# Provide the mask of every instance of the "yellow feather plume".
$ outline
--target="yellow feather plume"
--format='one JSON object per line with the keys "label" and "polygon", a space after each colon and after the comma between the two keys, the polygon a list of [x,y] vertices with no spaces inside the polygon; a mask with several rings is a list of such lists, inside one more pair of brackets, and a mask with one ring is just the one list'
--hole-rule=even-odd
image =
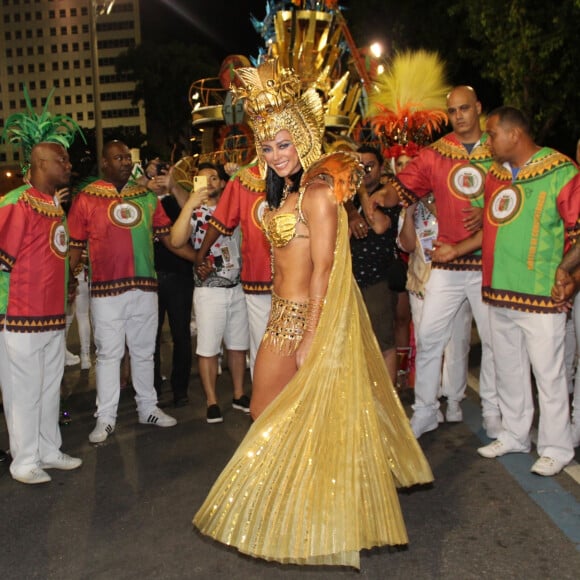
{"label": "yellow feather plume", "polygon": [[389,69],[377,77],[376,83],[377,90],[369,98],[369,110],[367,117],[374,131],[378,133],[391,144],[405,145],[410,141],[421,147],[427,143],[433,132],[447,122],[446,107],[446,96],[451,88],[447,82],[444,63],[436,53],[423,50],[401,52],[393,58]]}

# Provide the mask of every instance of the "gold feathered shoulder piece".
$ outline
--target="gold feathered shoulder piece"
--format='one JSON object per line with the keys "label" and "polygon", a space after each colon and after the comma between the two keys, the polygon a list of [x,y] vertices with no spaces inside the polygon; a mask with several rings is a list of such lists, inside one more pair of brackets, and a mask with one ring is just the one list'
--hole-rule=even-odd
{"label": "gold feathered shoulder piece", "polygon": [[358,156],[354,153],[343,151],[338,151],[321,157],[303,175],[301,183],[301,188],[305,188],[316,180],[321,179],[327,183],[331,188],[338,202],[342,203],[355,195],[359,187],[364,174],[364,169]]}

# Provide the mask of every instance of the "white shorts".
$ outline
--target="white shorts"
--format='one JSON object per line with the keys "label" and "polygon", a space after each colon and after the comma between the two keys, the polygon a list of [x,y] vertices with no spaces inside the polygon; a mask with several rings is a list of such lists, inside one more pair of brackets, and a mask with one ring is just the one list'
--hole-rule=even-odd
{"label": "white shorts", "polygon": [[249,348],[249,330],[247,309],[244,295],[241,284],[231,288],[207,287],[196,287],[194,293],[194,307],[197,324],[197,342],[196,355],[211,357],[219,354],[222,341],[224,342],[226,349],[244,351]]}

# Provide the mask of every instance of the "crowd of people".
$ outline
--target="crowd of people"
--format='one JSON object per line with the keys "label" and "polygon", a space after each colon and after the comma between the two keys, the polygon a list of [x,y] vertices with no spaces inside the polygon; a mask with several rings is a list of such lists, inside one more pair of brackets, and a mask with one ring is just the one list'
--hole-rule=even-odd
{"label": "crowd of people", "polygon": [[[427,483],[434,479],[417,440],[443,422],[462,422],[473,316],[481,342],[480,401],[483,428],[491,441],[477,450],[484,459],[531,450],[536,397],[540,408],[534,474],[553,477],[569,463],[580,440],[580,387],[576,336],[580,337],[580,303],[574,297],[579,284],[580,180],[577,163],[557,151],[535,144],[525,114],[509,105],[489,112],[485,132],[479,123],[483,108],[471,86],[455,86],[446,97],[451,131],[430,145],[393,157],[393,172],[376,144],[359,144],[351,150],[323,155],[324,105],[314,87],[302,92],[298,76],[272,59],[255,68],[239,69],[239,83],[232,91],[243,104],[255,137],[257,161],[249,167],[198,165],[199,185],[186,192],[157,160],[138,173],[126,143],[106,142],[100,161],[101,175],[76,193],[66,216],[57,193],[70,180],[71,164],[64,145],[42,141],[32,149],[26,183],[0,200],[0,381],[10,442],[10,475],[26,485],[49,482],[49,469],[76,470],[83,462],[60,451],[59,397],[66,356],[67,300],[86,321],[89,303],[96,355],[96,424],[87,439],[100,444],[115,432],[121,383],[121,363],[128,350],[139,423],[171,428],[177,421],[157,405],[163,383],[160,356],[161,331],[167,315],[173,344],[170,381],[175,407],[188,405],[193,346],[189,325],[193,310],[197,326],[196,351],[208,425],[224,421],[216,385],[222,349],[231,375],[233,408],[251,415],[251,428],[194,517],[194,525],[203,533],[253,556],[287,563],[359,565],[359,551],[373,546],[406,544],[407,538],[395,488]],[[416,345],[413,416],[408,420],[396,390],[400,367],[396,348],[409,349],[411,334]],[[81,367],[91,367],[89,328],[81,329]],[[247,352],[252,382],[252,393],[243,392]]]}

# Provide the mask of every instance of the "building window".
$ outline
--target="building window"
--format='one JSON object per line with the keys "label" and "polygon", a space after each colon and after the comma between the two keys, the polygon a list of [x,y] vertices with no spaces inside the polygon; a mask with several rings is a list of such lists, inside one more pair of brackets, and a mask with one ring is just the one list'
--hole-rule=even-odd
{"label": "building window", "polygon": [[44,55],[44,46],[42,45],[38,45],[37,48],[37,54],[40,55]]}
{"label": "building window", "polygon": [[62,44],[61,46],[61,50],[63,53],[67,53],[68,51],[68,44]]}
{"label": "building window", "polygon": [[60,106],[61,104],[61,98],[60,96],[56,96],[54,99],[55,103],[55,105]]}
{"label": "building window", "polygon": [[75,77],[74,82],[74,83],[76,87],[80,87],[82,83],[81,82],[81,78],[79,77]]}
{"label": "building window", "polygon": [[41,80],[40,83],[40,89],[46,89],[47,84],[46,81],[47,80]]}
{"label": "building window", "polygon": [[51,45],[51,52],[52,54],[56,54],[58,52],[58,48],[57,45]]}
{"label": "building window", "polygon": [[93,111],[89,111],[88,114],[88,120],[94,120],[94,113]]}
{"label": "building window", "polygon": [[11,48],[7,48],[5,52],[7,58],[11,58],[13,54],[13,52]]}
{"label": "building window", "polygon": [[22,57],[23,55],[23,49],[20,47],[19,46],[16,50],[16,56],[18,57]]}
{"label": "building window", "polygon": [[84,120],[84,116],[83,112],[79,112],[78,114],[77,112],[77,121],[82,121]]}
{"label": "building window", "polygon": [[71,34],[75,35],[78,34],[78,27],[77,25],[73,25],[72,27],[71,25]]}
{"label": "building window", "polygon": [[70,11],[70,16],[72,17],[76,17],[77,15],[77,8],[71,8]]}
{"label": "building window", "polygon": [[29,86],[30,90],[36,90],[36,82],[34,81],[30,81]]}
{"label": "building window", "polygon": [[59,69],[59,63],[57,62],[52,62],[52,71],[58,71]]}
{"label": "building window", "polygon": [[36,32],[36,37],[39,38],[43,38],[43,30],[41,29],[37,29]]}
{"label": "building window", "polygon": [[71,87],[70,78],[66,77],[68,78],[63,79],[63,83],[64,87]]}
{"label": "building window", "polygon": [[65,98],[65,103],[66,105],[70,105],[72,104],[72,100],[70,95],[66,95]]}
{"label": "building window", "polygon": [[35,71],[35,65],[33,64],[29,64],[28,67],[28,73],[34,73]]}
{"label": "building window", "polygon": [[39,63],[39,72],[44,73],[46,69],[46,67],[45,63]]}
{"label": "building window", "polygon": [[11,65],[10,64],[7,68],[7,75],[11,76],[14,75],[14,67]]}
{"label": "building window", "polygon": [[9,83],[8,86],[8,91],[14,93],[16,89],[15,88],[15,84],[13,83]]}
{"label": "building window", "polygon": [[82,96],[82,95],[77,94],[75,97],[75,103],[78,104],[82,104],[83,101]]}
{"label": "building window", "polygon": [[4,37],[5,35],[5,40],[10,41],[11,39],[11,35],[10,31],[6,31]]}

